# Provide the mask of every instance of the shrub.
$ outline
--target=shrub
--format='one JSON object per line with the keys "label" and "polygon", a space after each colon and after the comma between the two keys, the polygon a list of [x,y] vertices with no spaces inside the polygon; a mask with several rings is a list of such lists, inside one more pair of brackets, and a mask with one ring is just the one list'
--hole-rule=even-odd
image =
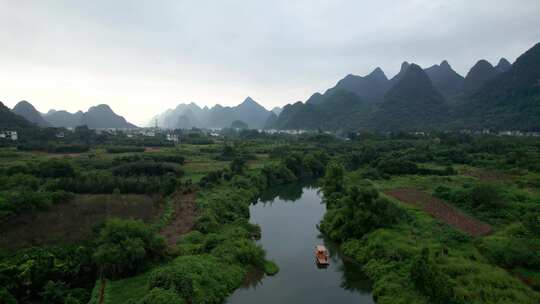
{"label": "shrub", "polygon": [[141,304],[182,304],[186,303],[184,299],[178,295],[175,291],[167,289],[153,288],[141,299],[134,303]]}
{"label": "shrub", "polygon": [[330,163],[327,168],[323,181],[322,188],[325,194],[329,196],[336,193],[343,191],[344,174],[345,172],[344,167],[337,163]]}
{"label": "shrub", "polygon": [[396,205],[385,199],[378,196],[378,192],[373,188],[368,186],[361,189],[355,186],[347,190],[347,194],[340,198],[336,203],[325,215],[321,224],[321,230],[331,238],[338,241],[342,241],[353,238],[360,238],[367,233],[379,228],[388,227],[398,222],[401,217],[403,212]]}
{"label": "shrub", "polygon": [[113,147],[107,147],[106,150],[107,153],[116,154],[122,153],[139,152],[144,152],[146,148],[142,147],[124,146],[115,146]]}
{"label": "shrub", "polygon": [[1,303],[4,304],[16,304],[18,303],[16,299],[9,292],[5,287],[0,287],[0,295]]}
{"label": "shrub", "polygon": [[65,161],[57,160],[53,159],[45,162],[41,162],[38,166],[37,171],[37,175],[43,177],[48,178],[71,177],[75,175],[74,169],[71,164]]}
{"label": "shrub", "polygon": [[151,229],[149,226],[138,220],[109,219],[99,233],[96,251],[93,256],[95,262],[105,275],[114,277],[127,275],[136,273],[144,268],[150,261],[154,261],[163,257],[165,250],[165,243],[164,239]]}
{"label": "shrub", "polygon": [[387,159],[379,160],[377,167],[380,171],[386,174],[395,175],[399,175],[414,174],[418,173],[418,166],[413,162],[402,159],[398,159],[391,158]]}
{"label": "shrub", "polygon": [[416,288],[430,299],[432,303],[453,303],[454,294],[453,289],[454,285],[446,274],[441,271],[436,262],[431,256],[428,248],[424,248],[421,253],[413,262],[410,276]]}
{"label": "shrub", "polygon": [[113,169],[113,175],[118,176],[137,176],[141,175],[150,176],[161,176],[166,174],[171,173],[177,176],[183,176],[183,170],[177,166],[172,164],[164,163],[159,163],[144,161],[140,161],[142,162],[129,163],[119,166]]}
{"label": "shrub", "polygon": [[182,256],[175,259],[171,265],[157,269],[152,272],[148,281],[148,285],[150,289],[159,288],[163,289],[174,290],[177,294],[190,303],[220,303],[235,289],[242,283],[245,273],[239,266],[221,262],[218,258],[208,255],[198,255],[194,256]]}

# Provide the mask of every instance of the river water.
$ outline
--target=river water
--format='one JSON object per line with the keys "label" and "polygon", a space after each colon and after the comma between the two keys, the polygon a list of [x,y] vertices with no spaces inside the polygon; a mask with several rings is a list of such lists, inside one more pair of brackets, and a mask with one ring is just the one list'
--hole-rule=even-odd
{"label": "river water", "polygon": [[[374,303],[371,294],[371,286],[362,271],[360,266],[355,263],[343,258],[336,246],[323,239],[317,227],[325,212],[325,208],[317,188],[295,184],[275,189],[271,192],[265,193],[258,202],[250,207],[251,222],[261,226],[262,232],[260,243],[267,252],[267,258],[276,262],[280,269],[279,273],[274,276],[251,275],[249,280],[228,299],[228,304],[305,303],[315,304],[320,303]],[[330,251],[330,266],[324,269],[319,269],[314,263],[314,247],[319,244],[324,244]]]}

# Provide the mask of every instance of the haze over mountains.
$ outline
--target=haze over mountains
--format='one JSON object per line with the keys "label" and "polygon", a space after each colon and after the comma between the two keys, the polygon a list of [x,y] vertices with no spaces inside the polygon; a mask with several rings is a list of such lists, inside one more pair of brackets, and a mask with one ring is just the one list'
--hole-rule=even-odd
{"label": "haze over mountains", "polygon": [[75,113],[71,113],[61,110],[62,111],[51,110],[45,114],[38,112],[32,104],[27,101],[21,101],[12,109],[12,113],[17,115],[32,124],[42,127],[58,127],[73,128],[79,126],[85,125],[92,129],[115,128],[121,129],[132,128],[138,127],[126,121],[124,117],[118,115],[107,105],[103,104],[91,107],[87,112],[79,111]]}
{"label": "haze over mountains", "polygon": [[304,103],[297,103],[285,106],[281,114],[267,127],[282,129],[305,129],[356,130],[361,129],[382,131],[444,129],[490,128],[512,130],[540,130],[540,44],[539,43],[517,59],[513,66],[503,57],[495,67],[485,60],[478,61],[464,78],[454,71],[448,61],[423,69],[417,65],[404,62],[399,73],[389,80],[379,67],[367,76],[348,75],[323,94],[315,93]]}
{"label": "haze over mountains", "polygon": [[[274,112],[269,111],[255,101],[251,97],[247,97],[243,102],[236,106],[232,107],[225,107],[218,104],[211,108],[205,107],[201,108],[194,103],[186,104],[180,104],[174,109],[170,109],[161,114],[154,117],[149,125],[152,126],[156,124],[156,119],[159,127],[172,129],[179,128],[189,128],[193,127],[204,128],[219,128],[230,127],[233,121],[241,121],[246,124],[250,128],[259,129],[264,127],[267,120]],[[273,111],[279,111],[277,108]]]}
{"label": "haze over mountains", "polygon": [[[348,75],[323,93],[314,93],[305,103],[299,102],[268,110],[249,97],[237,106],[227,106],[199,107],[196,103],[181,104],[154,117],[148,125],[171,129],[182,128],[226,128],[233,123],[255,129],[267,128],[282,129],[318,129],[333,130],[418,131],[432,129],[476,129],[487,128],[513,130],[540,130],[540,43],[521,55],[513,65],[503,58],[494,66],[486,60],[479,60],[464,77],[457,73],[446,60],[424,69],[413,63],[404,62],[396,75],[389,79],[381,68],[376,68],[367,76]],[[90,128],[133,128],[137,127],[112,111],[109,106],[104,104],[92,107],[86,112],[72,113],[52,110],[42,115],[28,101],[21,101],[10,111],[3,105],[2,110],[3,120],[21,123],[21,117],[28,123],[43,127],[74,127],[85,124]]]}

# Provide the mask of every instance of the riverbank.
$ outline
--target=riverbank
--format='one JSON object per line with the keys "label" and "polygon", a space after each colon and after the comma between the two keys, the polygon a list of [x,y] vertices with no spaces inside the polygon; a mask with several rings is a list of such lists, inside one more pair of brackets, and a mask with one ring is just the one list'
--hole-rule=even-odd
{"label": "riverbank", "polygon": [[[540,295],[504,269],[494,263],[486,256],[485,245],[491,237],[475,237],[446,224],[431,216],[420,208],[406,203],[380,193],[377,189],[384,188],[386,181],[376,181],[371,182],[364,180],[358,172],[345,172],[341,169],[341,179],[335,180],[336,175],[323,187],[329,208],[321,226],[325,232],[338,241],[342,246],[344,253],[363,265],[363,269],[373,282],[373,291],[376,302],[381,304],[412,303],[539,303]],[[337,192],[332,185],[341,184],[343,188]]]}
{"label": "riverbank", "polygon": [[[266,189],[279,185],[293,182],[306,177],[318,177],[312,172],[324,172],[324,163],[317,162],[316,166],[304,166],[305,162],[301,159],[292,171],[284,162],[250,170],[243,169],[236,173],[226,170],[212,172],[201,179],[195,201],[197,216],[193,224],[193,230],[178,239],[169,252],[174,258],[170,261],[138,276],[118,281],[110,281],[107,288],[109,297],[116,303],[132,302],[137,303],[141,296],[155,293],[166,294],[171,291],[178,298],[191,303],[217,303],[222,301],[243,283],[248,273],[258,270],[270,275],[278,273],[278,266],[265,258],[265,250],[255,242],[261,234],[260,227],[249,222],[249,207],[261,194]],[[310,154],[304,157],[314,157]]]}

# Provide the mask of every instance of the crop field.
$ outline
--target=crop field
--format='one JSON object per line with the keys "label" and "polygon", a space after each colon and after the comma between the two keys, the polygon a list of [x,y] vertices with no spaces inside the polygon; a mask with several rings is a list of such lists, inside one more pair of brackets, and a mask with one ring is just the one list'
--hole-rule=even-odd
{"label": "crop field", "polygon": [[393,197],[401,201],[417,207],[438,219],[456,228],[473,236],[487,235],[493,231],[490,225],[483,223],[467,215],[439,199],[416,189],[401,188],[401,189],[388,190],[384,193]]}
{"label": "crop field", "polygon": [[89,237],[93,228],[102,223],[108,218],[114,217],[139,219],[148,222],[154,221],[160,214],[163,207],[160,196],[152,196],[132,194],[118,195],[96,194],[98,195],[76,195],[72,201],[56,205],[46,211],[40,213],[24,215],[2,224],[2,234],[0,238],[0,245],[7,248],[56,244],[71,243],[83,240]]}

